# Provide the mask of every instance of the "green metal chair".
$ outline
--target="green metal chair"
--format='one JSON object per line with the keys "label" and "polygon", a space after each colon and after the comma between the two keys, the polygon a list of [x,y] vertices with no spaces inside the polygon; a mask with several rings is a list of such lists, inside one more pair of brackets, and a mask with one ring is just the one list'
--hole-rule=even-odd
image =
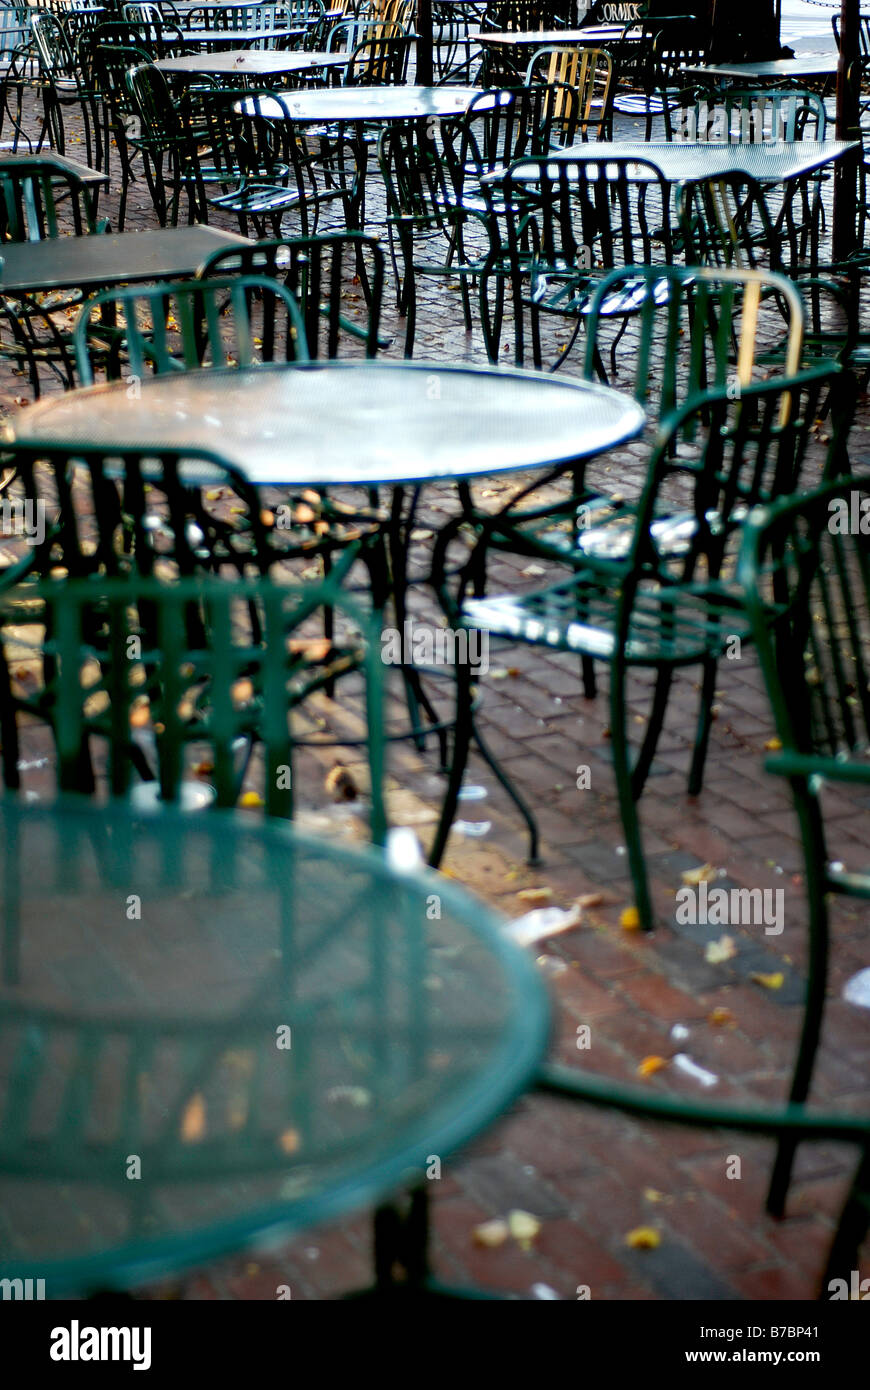
{"label": "green metal chair", "polygon": [[[384,254],[378,239],[361,233],[337,232],[309,238],[299,237],[260,241],[254,247],[226,248],[213,253],[197,272],[199,277],[225,276],[234,270],[244,275],[265,275],[282,283],[297,300],[304,326],[306,344],[310,360],[334,359],[362,348],[366,357],[371,359],[389,342],[379,337],[384,281]],[[354,277],[358,278],[360,293],[356,293]]]}
{"label": "green metal chair", "polygon": [[[13,790],[19,786],[20,716],[49,723],[57,749],[59,791],[92,793],[95,785],[92,747],[101,743],[107,751],[107,781],[113,795],[127,795],[134,769],[152,781],[156,770],[161,802],[178,802],[191,761],[209,753],[217,807],[236,806],[255,745],[262,749],[261,797],[267,814],[288,817],[293,813],[293,712],[330,679],[364,670],[371,783],[372,841],[383,844],[386,828],[383,794],[382,671],[378,614],[358,608],[343,590],[338,570],[323,584],[278,584],[266,578],[233,581],[205,575],[172,581],[134,575],[45,582],[7,591],[0,602],[0,719],[4,783]],[[325,606],[344,622],[326,654],[311,625]],[[6,650],[13,650],[16,673],[26,664],[37,678],[24,689],[12,672]]]}
{"label": "green metal chair", "polygon": [[[544,367],[543,324],[559,325],[567,343],[555,343],[553,371],[568,357],[599,281],[617,266],[670,264],[673,259],[670,188],[653,162],[616,158],[596,159],[592,142],[587,152],[518,160],[500,181],[504,219],[490,218],[491,249],[481,280],[482,301],[491,275],[509,276],[512,288],[516,366],[524,366],[527,352],[526,318],[528,314],[532,366]],[[624,308],[624,315],[637,313],[641,304],[635,296]],[[494,340],[488,344],[491,357],[498,344]]]}
{"label": "green metal chair", "polygon": [[94,384],[94,357],[104,366],[107,378],[130,377],[139,381],[152,374],[209,367],[249,368],[271,361],[308,361],[306,332],[295,296],[283,285],[260,274],[103,290],[85,303],[74,328],[74,342],[78,371],[82,385]]}
{"label": "green metal chair", "polygon": [[[91,194],[83,179],[49,157],[18,160],[0,168],[0,242],[35,242],[57,238],[64,234],[95,235],[108,231],[108,222],[97,219]],[[75,384],[71,335],[64,325],[64,314],[82,302],[80,290],[1,296],[3,331],[0,341],[0,356],[7,357],[28,374],[35,397],[41,394],[40,368],[46,368],[68,388]]]}
{"label": "green metal chair", "polygon": [[[781,746],[764,764],[771,773],[788,779],[800,830],[809,916],[809,962],[806,1001],[799,1049],[788,1097],[797,1106],[807,1100],[823,1022],[830,938],[827,897],[831,894],[870,900],[870,875],[865,868],[847,870],[835,849],[837,825],[825,818],[824,784],[855,789],[870,787],[870,498],[867,476],[843,478],[806,496],[786,498],[751,513],[746,524],[738,571]],[[782,1136],[770,1187],[767,1207],[781,1215],[797,1141],[795,1136]]]}
{"label": "green metal chair", "polygon": [[[485,560],[489,528],[479,519],[479,538],[457,586],[453,602],[463,624],[509,640],[540,644],[606,663],[610,666],[611,734],[616,784],[640,922],[650,930],[654,921],[645,868],[637,806],[661,732],[673,677],[680,667],[702,666],[701,700],[688,781],[689,794],[700,791],[710,731],[718,662],[730,637],[749,635],[734,570],[741,527],[751,506],[797,491],[804,481],[807,448],[823,397],[834,393],[827,471],[842,474],[844,443],[853,405],[849,378],[829,364],[783,380],[747,386],[737,396],[726,387],[684,406],[662,422],[640,497],[621,509],[619,529],[593,527],[587,542],[581,535],[573,577],[531,594],[464,598]],[[656,674],[652,705],[643,742],[632,767],[626,689],[631,668],[651,668]],[[685,442],[693,415],[699,426],[693,458]]]}
{"label": "green metal chair", "polygon": [[821,207],[819,191],[807,195],[812,205],[798,198],[801,190],[793,187],[785,195],[775,219],[771,214],[765,194],[753,177],[738,172],[719,177],[687,181],[678,190],[678,215],[681,241],[687,263],[695,265],[756,267],[787,275],[796,284],[808,309],[804,351],[848,363],[858,327],[843,285],[819,275],[819,212]]}

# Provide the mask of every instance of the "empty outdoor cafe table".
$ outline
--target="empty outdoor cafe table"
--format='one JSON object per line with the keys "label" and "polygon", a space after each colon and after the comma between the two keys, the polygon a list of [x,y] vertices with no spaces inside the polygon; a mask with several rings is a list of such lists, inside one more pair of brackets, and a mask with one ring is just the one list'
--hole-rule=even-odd
{"label": "empty outdoor cafe table", "polygon": [[[578,463],[634,438],[644,429],[645,413],[633,398],[600,384],[517,370],[426,363],[343,361],[264,365],[256,368],[169,373],[143,380],[132,400],[123,381],[67,392],[15,414],[6,427],[7,437],[26,444],[61,444],[73,451],[78,443],[97,449],[204,448],[226,459],[255,487],[389,488],[391,505],[388,534],[393,604],[400,617],[407,593],[408,560],[419,485],[447,481],[468,484],[455,490],[457,504],[473,503],[473,483],[497,475],[535,469],[534,481],[525,476],[518,485],[540,487],[561,478],[572,480]],[[460,792],[463,760],[455,758],[438,828],[430,849],[430,863],[440,863]],[[464,737],[470,736],[471,669],[460,661],[453,672]],[[538,851],[534,822],[473,729],[478,745],[529,824],[532,860]],[[431,582],[436,594],[445,582],[437,547],[433,549]],[[456,507],[444,519],[448,527],[456,521]]]}
{"label": "empty outdoor cafe table", "polygon": [[507,369],[425,362],[344,361],[262,365],[253,369],[169,373],[144,380],[137,398],[131,400],[122,381],[54,395],[15,415],[6,426],[10,437],[23,442],[87,444],[93,447],[193,447],[213,450],[238,468],[253,486],[361,487],[415,485],[443,480],[465,480],[526,469],[566,470],[579,459],[588,458],[636,437],[644,426],[644,412],[632,397],[597,383]]}
{"label": "empty outdoor cafe table", "polygon": [[[216,46],[240,49],[252,44],[256,44],[286,41],[303,37],[306,31],[304,27],[298,27],[234,29],[209,28],[205,29],[186,29],[182,31],[184,46],[199,45],[205,48]],[[171,39],[166,38],[166,47],[172,47]]]}
{"label": "empty outdoor cafe table", "polygon": [[839,55],[832,52],[818,54],[798,53],[793,58],[762,61],[686,66],[682,70],[685,75],[692,78],[719,83],[735,82],[750,87],[768,83],[778,85],[790,80],[801,82],[836,76]]}
{"label": "empty outdoor cafe table", "polygon": [[62,237],[38,242],[4,243],[0,251],[0,291],[5,294],[48,291],[77,287],[87,291],[112,285],[140,283],[192,276],[206,257],[225,246],[250,244],[242,236],[208,226],[193,225],[95,236]]}
{"label": "empty outdoor cafe table", "polygon": [[[676,140],[669,142],[624,141],[574,145],[559,152],[562,158],[575,154],[585,160],[592,158],[605,163],[609,159],[636,160],[654,164],[669,184],[701,178],[712,178],[733,173],[749,174],[760,183],[785,183],[802,178],[829,163],[835,162],[857,147],[856,142],[832,140],[808,141],[703,142]],[[513,178],[523,178],[522,167],[514,165]],[[536,166],[529,165],[529,178],[536,177]],[[649,178],[648,171],[638,170],[638,178]],[[495,182],[500,175],[487,175],[487,179]]]}
{"label": "empty outdoor cafe table", "polygon": [[472,87],[426,87],[399,84],[386,86],[356,86],[283,93],[268,97],[249,97],[240,102],[240,109],[247,115],[257,115],[272,120],[286,120],[304,124],[332,121],[364,124],[404,120],[441,118],[461,114],[481,89]]}
{"label": "empty outdoor cafe table", "polygon": [[[533,960],[507,940],[489,909],[434,873],[392,867],[381,851],[301,834],[287,822],[259,822],[234,813],[135,812],[116,803],[106,810],[82,799],[34,808],[6,798],[0,812],[0,1279],[41,1279],[46,1298],[129,1288],[376,1203],[401,1187],[422,1185],[432,1153],[443,1159],[491,1123],[525,1090],[542,1062],[549,1038],[549,1004]],[[440,900],[437,921],[426,908],[434,892]]]}
{"label": "empty outdoor cafe table", "polygon": [[345,67],[351,58],[349,53],[333,53],[298,50],[250,50],[242,49],[210,53],[187,54],[158,60],[154,65],[167,76],[190,74],[206,75],[229,80],[270,77],[312,72],[322,69]]}

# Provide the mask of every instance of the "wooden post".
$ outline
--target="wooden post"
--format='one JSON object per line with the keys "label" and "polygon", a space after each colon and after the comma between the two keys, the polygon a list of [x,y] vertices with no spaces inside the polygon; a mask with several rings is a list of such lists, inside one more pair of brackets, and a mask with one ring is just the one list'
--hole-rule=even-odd
{"label": "wooden post", "polygon": [[[860,17],[859,0],[841,0],[840,33],[840,51],[837,75],[836,100],[836,137],[841,140],[860,140]],[[860,146],[854,153],[836,162],[834,166],[834,204],[832,238],[834,260],[842,260],[856,249],[856,210]]]}
{"label": "wooden post", "polygon": [[431,0],[417,0],[416,25],[416,84],[422,86],[432,86],[434,81],[433,50],[433,25]]}

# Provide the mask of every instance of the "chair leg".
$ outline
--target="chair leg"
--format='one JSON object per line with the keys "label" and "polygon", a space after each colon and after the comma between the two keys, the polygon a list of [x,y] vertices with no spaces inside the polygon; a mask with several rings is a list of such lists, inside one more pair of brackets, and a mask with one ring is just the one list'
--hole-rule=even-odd
{"label": "chair leg", "polygon": [[626,689],[627,672],[623,664],[615,661],[611,669],[611,738],[618,797],[637,909],[642,929],[648,932],[654,928],[654,920],[644,858],[637,804],[633,795],[627,720]]}
{"label": "chair leg", "polygon": [[473,724],[471,694],[471,670],[468,662],[459,662],[456,667],[456,717],[454,731],[452,759],[441,816],[428,860],[430,866],[438,868],[441,862],[458,805],[459,795],[467,763]]}
{"label": "chair leg", "polygon": [[688,780],[688,795],[697,796],[701,791],[712,720],[713,703],[718,669],[718,662],[714,659],[708,659],[704,664],[697,730]]}
{"label": "chair leg", "polygon": [[842,1212],[821,1286],[820,1298],[829,1296],[829,1284],[834,1278],[845,1280],[847,1287],[851,1287],[851,1274],[858,1266],[857,1256],[870,1224],[870,1147],[865,1147],[854,1178],[850,1192]]}
{"label": "chair leg", "polygon": [[479,752],[503,788],[514,803],[525,822],[529,833],[529,849],[528,862],[531,867],[537,867],[541,862],[539,851],[539,831],[535,817],[511,780],[497,762],[480,734],[478,722],[472,716],[472,735]]}
{"label": "chair leg", "polygon": [[673,678],[673,668],[662,668],[657,674],[653,703],[648,722],[646,733],[632,772],[632,795],[636,801],[641,795],[652,764],[663,725]]}
{"label": "chair leg", "polygon": [[[812,866],[808,876],[809,928],[809,958],[807,987],[800,1041],[789,1096],[790,1103],[801,1104],[807,1099],[816,1055],[820,1039],[827,984],[829,935],[829,928],[822,869],[814,855],[806,855],[807,863]],[[794,1138],[784,1135],[778,1146],[766,1203],[769,1212],[778,1218],[783,1215],[797,1144]]]}

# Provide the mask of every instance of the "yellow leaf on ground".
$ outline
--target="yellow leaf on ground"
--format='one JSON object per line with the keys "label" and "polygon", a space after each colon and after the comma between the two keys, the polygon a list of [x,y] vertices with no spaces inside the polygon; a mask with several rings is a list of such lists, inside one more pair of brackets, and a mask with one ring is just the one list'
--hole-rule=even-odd
{"label": "yellow leaf on ground", "polygon": [[692,886],[700,884],[702,882],[709,882],[713,880],[717,877],[717,871],[711,864],[706,863],[697,868],[684,871],[681,875],[681,879],[684,884]]}
{"label": "yellow leaf on ground", "polygon": [[202,1095],[197,1092],[190,1100],[185,1108],[181,1123],[181,1137],[183,1142],[190,1143],[197,1142],[204,1137],[206,1126],[206,1108],[205,1101]]}
{"label": "yellow leaf on ground", "polygon": [[777,751],[781,750],[782,746],[781,740],[777,737],[773,737],[765,742],[764,747],[767,751]]}
{"label": "yellow leaf on ground", "polygon": [[627,1233],[625,1241],[628,1246],[633,1249],[656,1249],[661,1243],[661,1235],[654,1227],[642,1226],[634,1229]]}
{"label": "yellow leaf on ground", "polygon": [[644,1077],[654,1074],[664,1068],[668,1065],[668,1060],[658,1055],[649,1055],[643,1059],[637,1068],[637,1075]]}
{"label": "yellow leaf on ground", "polygon": [[249,791],[243,793],[239,799],[239,806],[243,808],[251,808],[251,809],[263,807],[265,803],[262,797],[257,793],[253,791]]}
{"label": "yellow leaf on ground", "polygon": [[784,982],[784,975],[782,972],[766,973],[755,972],[751,974],[751,979],[765,988],[773,990],[777,990],[781,988]]}
{"label": "yellow leaf on ground", "polygon": [[489,1248],[496,1248],[504,1243],[508,1239],[509,1231],[507,1222],[501,1219],[495,1219],[480,1224],[473,1229],[472,1236],[474,1244]]}
{"label": "yellow leaf on ground", "polygon": [[730,936],[725,935],[717,941],[712,941],[707,944],[705,951],[705,959],[708,963],[715,964],[723,963],[733,958],[736,954],[736,949],[734,941]]}
{"label": "yellow leaf on ground", "polygon": [[708,1016],[708,1022],[714,1026],[732,1026],[736,1024],[736,1020],[734,1014],[728,1009],[722,1006],[718,1006],[712,1010]]}
{"label": "yellow leaf on ground", "polygon": [[621,912],[620,919],[620,926],[627,931],[635,931],[640,929],[640,920],[638,911],[636,907],[628,907]]}
{"label": "yellow leaf on ground", "polygon": [[540,1230],[540,1222],[530,1213],[518,1209],[510,1212],[508,1216],[508,1225],[511,1236],[519,1243],[522,1248],[527,1250],[531,1248],[531,1243]]}

